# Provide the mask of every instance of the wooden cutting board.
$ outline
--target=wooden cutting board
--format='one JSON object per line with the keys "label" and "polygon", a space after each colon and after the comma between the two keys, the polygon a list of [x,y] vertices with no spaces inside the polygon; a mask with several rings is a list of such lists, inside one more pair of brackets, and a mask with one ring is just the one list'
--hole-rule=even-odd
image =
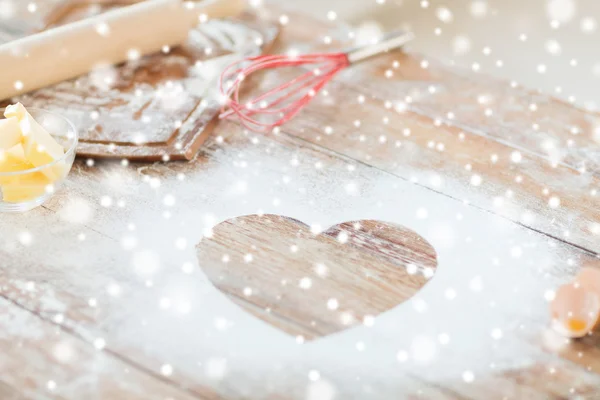
{"label": "wooden cutting board", "polygon": [[[77,153],[79,157],[96,158],[115,158],[139,161],[177,160],[193,158],[210,133],[220,108],[217,86],[220,70],[239,57],[259,54],[270,46],[278,32],[277,26],[248,14],[236,19],[208,21],[190,33],[190,39],[186,45],[132,61],[120,66],[100,66],[86,76],[15,98],[13,102],[20,101],[28,107],[39,107],[57,112],[71,119],[80,130],[80,141]],[[8,26],[0,26],[0,39],[8,40],[38,30],[85,18],[127,4],[122,1],[86,2],[55,2],[33,13],[23,11],[18,13],[10,25],[24,28],[9,30]]]}

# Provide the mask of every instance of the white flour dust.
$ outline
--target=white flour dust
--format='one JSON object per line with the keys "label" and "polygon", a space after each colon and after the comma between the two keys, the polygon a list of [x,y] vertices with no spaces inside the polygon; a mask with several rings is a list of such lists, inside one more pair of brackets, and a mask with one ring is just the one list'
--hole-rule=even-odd
{"label": "white flour dust", "polygon": [[[332,387],[330,394],[345,397],[352,393],[369,393],[370,398],[385,398],[391,392],[416,385],[408,373],[436,381],[474,379],[504,368],[526,365],[540,355],[521,338],[535,336],[545,328],[547,308],[544,292],[557,283],[546,273],[560,260],[563,250],[543,237],[505,220],[420,187],[358,165],[341,163],[330,164],[330,159],[281,147],[268,139],[255,138],[246,146],[233,145],[216,151],[209,162],[185,178],[154,185],[155,199],[148,204],[157,214],[150,219],[147,211],[129,219],[137,227],[136,250],[155,255],[162,262],[151,270],[153,289],[133,292],[105,324],[120,343],[140,346],[151,356],[174,365],[174,374],[192,375],[196,381],[222,380],[234,383],[239,393],[252,393],[254,399],[278,389],[302,398],[315,373]],[[323,228],[348,220],[375,219],[401,224],[419,233],[433,245],[439,258],[437,274],[414,298],[376,318],[373,327],[357,327],[304,345],[241,310],[213,287],[199,268],[193,247],[218,223],[229,218],[254,213],[270,213],[286,215]],[[139,281],[150,279],[146,270]]]}

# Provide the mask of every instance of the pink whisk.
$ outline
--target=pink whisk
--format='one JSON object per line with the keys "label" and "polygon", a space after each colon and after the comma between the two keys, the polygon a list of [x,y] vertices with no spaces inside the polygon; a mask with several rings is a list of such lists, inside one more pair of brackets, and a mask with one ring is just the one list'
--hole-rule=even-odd
{"label": "pink whisk", "polygon": [[[344,52],[332,53],[310,54],[294,56],[288,55],[270,55],[254,57],[235,62],[226,68],[221,75],[220,84],[221,93],[227,100],[220,115],[221,119],[237,116],[242,124],[249,130],[267,132],[287,122],[299,113],[322,88],[337,74],[348,66],[374,56],[402,46],[414,38],[413,34],[409,32],[392,32],[373,44]],[[307,71],[297,77],[245,102],[240,100],[240,90],[243,82],[250,75],[260,70],[273,69],[283,67],[309,67]]]}

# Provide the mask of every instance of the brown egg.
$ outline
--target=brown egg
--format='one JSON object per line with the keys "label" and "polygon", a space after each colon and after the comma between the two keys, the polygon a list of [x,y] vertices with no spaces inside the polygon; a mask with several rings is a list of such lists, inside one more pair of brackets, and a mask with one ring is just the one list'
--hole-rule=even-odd
{"label": "brown egg", "polygon": [[[597,325],[600,315],[600,293],[595,289],[598,286],[589,284],[583,285],[579,282],[580,275],[574,282],[561,286],[557,291],[554,299],[551,304],[551,312],[553,323],[553,328],[562,335],[573,338],[580,338],[592,332]],[[587,280],[586,275],[582,278]]]}

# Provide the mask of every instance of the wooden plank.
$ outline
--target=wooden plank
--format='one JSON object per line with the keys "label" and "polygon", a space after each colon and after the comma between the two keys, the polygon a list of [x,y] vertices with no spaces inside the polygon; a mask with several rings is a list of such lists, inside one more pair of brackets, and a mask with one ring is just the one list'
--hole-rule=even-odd
{"label": "wooden plank", "polygon": [[[362,92],[334,83],[329,86],[329,96],[316,101],[307,108],[302,116],[284,126],[283,132],[392,173],[397,176],[470,203],[485,210],[505,216],[516,222],[597,253],[600,252],[598,237],[599,199],[594,189],[600,185],[598,178],[589,174],[583,175],[571,168],[539,161],[538,157],[516,151],[513,147],[449,126],[436,126],[435,120],[412,113],[399,114],[386,110],[384,103],[376,99],[367,99],[363,104],[357,101]],[[354,127],[354,121],[360,121],[361,129]],[[384,117],[388,123],[384,126],[380,125]],[[330,127],[330,136],[325,131],[325,127]],[[348,120],[347,115],[352,115],[353,121]]]}
{"label": "wooden plank", "polygon": [[[393,52],[350,68],[338,76],[326,89],[327,96],[319,96],[295,119],[283,127],[283,132],[376,167],[469,203],[598,254],[600,250],[599,178],[595,172],[599,146],[596,135],[597,117],[552,98],[474,74],[470,75],[429,59],[425,65],[421,55]],[[289,13],[290,22],[274,50],[282,53],[292,48],[301,51],[316,51],[347,47],[348,30],[298,14]],[[295,71],[280,70],[267,74],[263,79],[246,88],[247,92],[262,93],[277,82],[295,76]],[[330,37],[332,44],[323,44],[323,37]],[[269,16],[278,17],[281,11],[275,9]],[[529,104],[535,104],[535,111],[528,110]],[[392,73],[391,79],[386,77],[387,70]]]}
{"label": "wooden plank", "polygon": [[[597,177],[600,172],[598,160],[598,147],[600,140],[598,133],[599,114],[583,110],[545,94],[532,91],[514,82],[499,81],[470,71],[450,67],[424,56],[412,55],[413,59],[407,62],[406,58],[398,54],[391,54],[367,66],[369,70],[360,71],[376,77],[370,86],[362,86],[363,90],[380,98],[405,102],[404,96],[410,96],[411,102],[407,106],[408,110],[469,132],[482,135],[548,161],[552,164],[566,166],[583,173],[591,173]],[[391,68],[396,76],[386,80],[385,73]],[[390,82],[403,86],[398,92]],[[425,73],[429,75],[425,82],[419,82]],[[428,65],[425,72],[422,65]],[[347,81],[352,82],[350,75]]]}
{"label": "wooden plank", "polygon": [[191,400],[195,398],[182,390],[164,383],[160,380],[125,363],[111,355],[79,340],[48,322],[44,321],[3,298],[0,297],[0,395],[7,400],[34,399],[156,399],[163,400],[167,398]]}

